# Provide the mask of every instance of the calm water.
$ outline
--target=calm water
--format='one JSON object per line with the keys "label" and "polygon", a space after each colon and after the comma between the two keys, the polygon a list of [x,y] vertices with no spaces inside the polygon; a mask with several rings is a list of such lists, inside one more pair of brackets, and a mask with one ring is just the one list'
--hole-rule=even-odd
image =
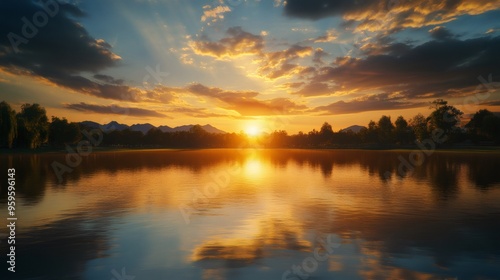
{"label": "calm water", "polygon": [[[227,150],[178,151],[104,152],[91,154],[59,183],[51,167],[53,161],[65,162],[65,154],[51,154],[0,156],[1,169],[5,179],[7,167],[16,167],[17,205],[16,274],[7,273],[5,225],[1,231],[4,235],[0,244],[1,260],[0,279],[100,279],[104,280],[199,279],[302,279],[378,279],[500,279],[500,153],[439,152],[430,156],[412,173],[402,177],[398,176],[399,157],[408,158],[408,152],[387,151]],[[2,223],[7,223],[6,179],[1,180],[0,215]],[[293,266],[299,269],[298,273],[283,274]]]}

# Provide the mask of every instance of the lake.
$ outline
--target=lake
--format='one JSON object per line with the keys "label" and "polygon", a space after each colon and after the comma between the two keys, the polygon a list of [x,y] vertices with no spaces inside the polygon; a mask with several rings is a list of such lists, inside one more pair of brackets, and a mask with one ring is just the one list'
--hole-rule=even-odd
{"label": "lake", "polygon": [[408,151],[326,150],[236,150],[151,150],[96,152],[90,154],[58,179],[52,167],[54,161],[66,165],[65,153],[1,155],[2,189],[0,200],[0,217],[7,226],[7,168],[16,168],[16,274],[7,271],[6,255],[8,251],[5,225],[0,245],[2,265],[1,279],[94,279],[111,280],[190,279],[485,279],[500,279],[500,152],[460,152],[440,151],[418,159],[418,165]]}

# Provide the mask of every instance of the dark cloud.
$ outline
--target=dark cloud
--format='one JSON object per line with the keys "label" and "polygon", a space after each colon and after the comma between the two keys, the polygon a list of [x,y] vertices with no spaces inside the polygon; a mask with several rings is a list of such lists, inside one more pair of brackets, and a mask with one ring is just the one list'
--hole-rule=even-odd
{"label": "dark cloud", "polygon": [[82,102],[81,103],[69,104],[64,104],[64,108],[85,112],[89,112],[103,114],[110,114],[127,115],[139,117],[166,117],[165,115],[152,110],[143,109],[141,108],[127,107],[123,107],[116,105],[103,105],[89,104]]}
{"label": "dark cloud", "polygon": [[93,38],[82,25],[74,19],[85,15],[77,6],[52,0],[34,1],[19,1],[8,0],[0,2],[0,68],[15,74],[27,75],[48,80],[56,85],[94,96],[111,99],[133,101],[137,100],[135,89],[121,85],[121,81],[108,76],[96,74],[94,77],[102,83],[94,82],[84,77],[83,73],[96,73],[101,70],[114,66],[121,58],[111,51],[111,46],[103,40]]}
{"label": "dark cloud", "polygon": [[370,1],[339,0],[288,0],[284,8],[285,15],[292,17],[306,18],[315,20],[326,17],[330,16],[341,15],[345,13],[370,6]]}
{"label": "dark cloud", "polygon": [[442,40],[451,39],[455,36],[451,33],[451,31],[446,28],[442,26],[438,26],[428,31],[430,32],[431,37],[437,40]]}
{"label": "dark cloud", "polygon": [[100,74],[95,74],[93,77],[98,80],[103,82],[111,84],[122,85],[124,81],[121,79],[115,79],[115,78],[108,75]]}
{"label": "dark cloud", "polygon": [[500,76],[500,56],[497,50],[500,49],[500,37],[483,37],[461,41],[454,39],[431,41],[415,47],[408,45],[404,47],[399,46],[397,52],[391,51],[385,54],[371,55],[364,58],[337,58],[335,66],[319,68],[318,72],[309,82],[309,86],[320,83],[328,83],[335,84],[337,89],[346,89],[350,91],[377,90],[402,94],[409,98],[425,98],[449,96],[461,96],[469,94],[479,85],[478,76],[491,74],[494,81],[498,80]]}
{"label": "dark cloud", "polygon": [[387,110],[394,110],[420,107],[429,103],[419,102],[411,102],[400,96],[392,96],[386,93],[378,94],[370,95],[348,101],[338,101],[325,106],[321,106],[312,110],[316,112],[321,112],[325,114],[348,114],[368,111]]}
{"label": "dark cloud", "polygon": [[458,17],[462,15],[477,15],[500,8],[500,0],[401,0],[381,0],[377,1],[361,0],[289,0],[284,7],[284,15],[291,17],[295,17],[314,20],[332,16],[338,16],[343,18],[346,24],[355,25],[357,30],[381,31],[390,33],[407,28],[419,28],[425,26],[431,26],[438,25],[455,20]]}
{"label": "dark cloud", "polygon": [[494,101],[490,101],[482,103],[479,105],[492,106],[500,106],[500,100],[492,100]]}

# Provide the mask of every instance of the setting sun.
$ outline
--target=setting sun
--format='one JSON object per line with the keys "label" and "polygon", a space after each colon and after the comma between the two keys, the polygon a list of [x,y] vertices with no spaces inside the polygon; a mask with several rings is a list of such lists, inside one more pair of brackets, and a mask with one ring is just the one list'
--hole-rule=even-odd
{"label": "setting sun", "polygon": [[245,134],[249,135],[247,136],[255,137],[260,135],[261,133],[261,131],[259,127],[255,125],[249,125],[245,130]]}

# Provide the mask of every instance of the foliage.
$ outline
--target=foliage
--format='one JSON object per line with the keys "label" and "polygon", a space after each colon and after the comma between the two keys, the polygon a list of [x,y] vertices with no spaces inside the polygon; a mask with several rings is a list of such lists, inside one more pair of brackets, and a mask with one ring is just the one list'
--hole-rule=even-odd
{"label": "foliage", "polygon": [[39,147],[43,144],[48,140],[48,130],[49,126],[48,119],[46,115],[46,110],[38,104],[25,104],[21,106],[21,112],[17,114],[18,132],[18,145],[30,148],[35,148]]}
{"label": "foliage", "polygon": [[50,145],[57,146],[62,146],[65,144],[73,144],[77,142],[81,139],[81,134],[79,125],[76,123],[69,123],[65,118],[61,119],[53,116],[51,122],[49,126],[49,135],[48,140]]}
{"label": "foliage", "polygon": [[500,141],[500,117],[496,116],[491,112],[485,109],[477,111],[469,122],[464,126],[468,129],[468,133],[472,139],[472,140],[476,142],[481,141]]}
{"label": "foliage", "polygon": [[0,147],[5,147],[12,148],[14,141],[17,136],[17,124],[16,115],[15,111],[11,108],[9,104],[4,101],[0,102]]}
{"label": "foliage", "polygon": [[427,119],[429,123],[429,129],[432,131],[438,129],[443,130],[446,135],[450,135],[460,122],[460,119],[464,112],[462,112],[453,106],[448,105],[448,102],[441,99],[437,99],[431,103],[431,108],[434,108],[434,110]]}

